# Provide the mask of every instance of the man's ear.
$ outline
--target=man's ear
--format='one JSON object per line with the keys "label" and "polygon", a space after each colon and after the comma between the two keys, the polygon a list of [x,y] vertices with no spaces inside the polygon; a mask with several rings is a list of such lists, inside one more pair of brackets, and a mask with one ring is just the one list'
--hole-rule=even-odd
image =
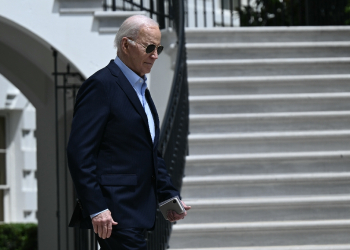
{"label": "man's ear", "polygon": [[126,54],[128,53],[128,50],[130,45],[128,39],[129,38],[123,37],[121,43],[121,47],[123,52]]}

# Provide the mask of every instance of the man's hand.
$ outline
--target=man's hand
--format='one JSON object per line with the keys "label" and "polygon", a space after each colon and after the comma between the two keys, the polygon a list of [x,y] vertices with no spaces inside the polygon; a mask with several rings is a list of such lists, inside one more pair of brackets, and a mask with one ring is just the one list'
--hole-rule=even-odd
{"label": "man's hand", "polygon": [[94,231],[100,238],[105,239],[110,237],[112,232],[112,225],[117,225],[118,223],[114,221],[109,210],[107,210],[103,212],[92,218],[92,222],[94,230]]}
{"label": "man's hand", "polygon": [[170,209],[167,213],[167,217],[170,222],[174,222],[181,219],[185,219],[183,218],[187,215],[187,211],[191,209],[191,206],[187,206],[182,200],[181,202],[182,204],[185,209],[185,212],[181,214],[177,214],[175,211],[171,210]]}

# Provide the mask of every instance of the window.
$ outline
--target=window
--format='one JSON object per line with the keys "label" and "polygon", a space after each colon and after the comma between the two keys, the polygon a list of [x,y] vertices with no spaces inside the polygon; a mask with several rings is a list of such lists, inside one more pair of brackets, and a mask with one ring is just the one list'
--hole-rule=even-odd
{"label": "window", "polygon": [[[5,185],[6,185],[6,152],[5,133],[5,118],[0,116],[0,187]],[[4,221],[4,189],[0,188],[0,221]]]}

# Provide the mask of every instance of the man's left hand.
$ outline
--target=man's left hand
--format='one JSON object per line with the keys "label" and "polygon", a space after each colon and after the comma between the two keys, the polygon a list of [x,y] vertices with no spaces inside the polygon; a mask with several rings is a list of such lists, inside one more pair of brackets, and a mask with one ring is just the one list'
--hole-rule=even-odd
{"label": "man's left hand", "polygon": [[169,210],[167,214],[167,217],[170,222],[174,222],[184,218],[187,214],[187,211],[191,209],[191,206],[187,206],[182,200],[181,202],[182,204],[185,209],[185,212],[181,214],[179,214],[172,210]]}

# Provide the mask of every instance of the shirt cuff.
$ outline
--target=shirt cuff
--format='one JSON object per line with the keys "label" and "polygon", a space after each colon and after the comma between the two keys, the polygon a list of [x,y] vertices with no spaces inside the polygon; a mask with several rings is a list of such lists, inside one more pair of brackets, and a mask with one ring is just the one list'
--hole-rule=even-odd
{"label": "shirt cuff", "polygon": [[94,214],[91,214],[90,217],[91,219],[101,213],[109,209],[106,209],[104,210]]}

